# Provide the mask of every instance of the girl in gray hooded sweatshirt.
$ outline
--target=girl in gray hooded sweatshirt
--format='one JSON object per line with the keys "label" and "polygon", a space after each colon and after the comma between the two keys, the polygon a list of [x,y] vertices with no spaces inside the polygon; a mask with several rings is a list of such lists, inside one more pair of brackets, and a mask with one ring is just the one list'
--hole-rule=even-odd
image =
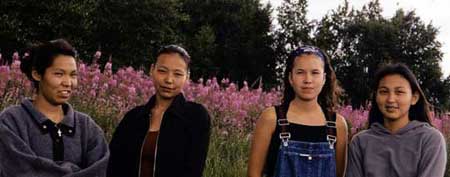
{"label": "girl in gray hooded sweatshirt", "polygon": [[350,144],[349,151],[349,159],[346,176],[349,177],[443,177],[446,163],[446,147],[445,140],[442,134],[431,125],[430,118],[429,104],[425,98],[424,94],[412,72],[403,64],[390,64],[379,69],[375,76],[374,89],[372,104],[372,108],[369,113],[369,129],[361,132],[354,136]]}

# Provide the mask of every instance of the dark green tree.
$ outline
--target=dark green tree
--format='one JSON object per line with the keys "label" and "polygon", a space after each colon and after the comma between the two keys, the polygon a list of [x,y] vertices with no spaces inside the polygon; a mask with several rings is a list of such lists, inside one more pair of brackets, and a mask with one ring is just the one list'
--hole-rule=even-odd
{"label": "dark green tree", "polygon": [[144,66],[144,68],[147,68],[154,55],[161,46],[171,44],[180,44],[183,40],[180,27],[189,20],[188,16],[180,12],[181,6],[179,0],[155,0],[133,1],[99,0],[97,8],[93,15],[94,26],[91,44],[108,56],[112,54],[114,63],[118,66],[130,65],[136,67]]}
{"label": "dark green tree", "polygon": [[40,1],[22,0],[18,1],[6,0],[1,0],[0,5],[0,48],[3,54],[9,55],[16,50],[19,50],[26,47],[30,44],[38,42],[52,40],[58,38],[67,38],[75,47],[83,49],[90,44],[87,41],[91,35],[89,30],[93,24],[92,20],[89,18],[91,13],[95,10],[96,2],[92,0],[66,1]]}
{"label": "dark green tree", "polygon": [[273,46],[276,52],[277,61],[278,67],[277,74],[280,79],[283,73],[283,69],[285,64],[285,61],[288,56],[289,52],[290,52],[301,45],[309,44],[308,45],[314,44],[313,43],[312,37],[315,24],[314,22],[310,21],[306,18],[308,5],[306,0],[283,0],[282,4],[278,9],[278,14],[277,19],[279,26],[274,33],[275,37],[275,42]]}
{"label": "dark green tree", "polygon": [[378,1],[374,0],[359,10],[348,9],[347,1],[336,10],[322,19],[318,26],[315,37],[316,44],[326,49],[330,55],[339,79],[347,94],[346,101],[357,107],[367,105],[372,90],[370,82],[376,70],[382,63],[390,63],[401,62],[406,64],[413,70],[430,101],[435,105],[448,105],[448,91],[443,91],[449,89],[441,78],[442,74],[439,64],[442,58],[441,45],[436,38],[438,30],[430,24],[426,26],[423,21],[415,15],[414,11],[406,13],[400,8],[391,19],[387,19],[381,16],[382,10]]}
{"label": "dark green tree", "polygon": [[[271,46],[273,42],[273,37],[269,34],[271,30],[271,20],[270,15],[272,10],[270,6],[262,6],[258,0],[210,0],[206,1],[190,0],[184,0],[183,5],[183,12],[190,16],[190,24],[184,27],[188,47],[191,51],[195,51],[193,55],[194,62],[201,60],[202,64],[193,64],[193,66],[197,65],[196,69],[202,71],[198,72],[210,76],[216,76],[220,78],[227,77],[234,81],[240,82],[245,81],[254,82],[262,79],[267,84],[273,83],[275,78],[274,69],[275,63],[274,56],[274,52]],[[207,68],[202,67],[207,66]]]}

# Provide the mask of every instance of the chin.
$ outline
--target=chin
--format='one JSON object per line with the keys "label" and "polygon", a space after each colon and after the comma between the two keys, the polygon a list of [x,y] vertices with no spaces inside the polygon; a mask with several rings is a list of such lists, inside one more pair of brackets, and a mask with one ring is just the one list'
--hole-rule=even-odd
{"label": "chin", "polygon": [[387,115],[389,116],[384,116],[384,119],[386,119],[390,121],[395,121],[400,119],[399,116],[391,115]]}
{"label": "chin", "polygon": [[297,97],[301,99],[299,100],[308,101],[312,101],[316,99],[316,97],[312,96],[299,96]]}
{"label": "chin", "polygon": [[171,99],[176,98],[174,97],[178,94],[159,94],[161,98],[166,99]]}
{"label": "chin", "polygon": [[65,100],[56,100],[49,102],[53,105],[58,106],[65,104],[68,100],[69,99]]}

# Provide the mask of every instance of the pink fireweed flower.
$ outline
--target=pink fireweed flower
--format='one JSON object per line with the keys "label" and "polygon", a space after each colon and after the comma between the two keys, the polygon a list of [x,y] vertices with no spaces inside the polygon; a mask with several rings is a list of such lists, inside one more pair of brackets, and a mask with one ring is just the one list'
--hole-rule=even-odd
{"label": "pink fireweed flower", "polygon": [[13,59],[13,61],[15,61],[20,59],[19,53],[18,52],[14,52],[12,57]]}

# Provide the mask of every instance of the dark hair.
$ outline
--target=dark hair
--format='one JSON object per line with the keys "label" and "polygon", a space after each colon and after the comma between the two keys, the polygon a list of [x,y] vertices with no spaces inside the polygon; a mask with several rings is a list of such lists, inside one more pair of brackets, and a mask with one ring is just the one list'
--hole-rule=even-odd
{"label": "dark hair", "polygon": [[33,46],[25,51],[27,52],[22,59],[20,67],[21,71],[33,82],[34,87],[38,89],[39,81],[36,81],[32,76],[32,70],[36,70],[39,75],[44,76],[45,70],[53,64],[53,60],[59,55],[71,56],[75,58],[77,57],[77,52],[66,40],[62,39],[58,39],[52,41],[46,42]]}
{"label": "dark hair", "polygon": [[329,113],[334,112],[338,103],[338,98],[340,95],[340,89],[337,83],[335,72],[331,66],[329,58],[323,51],[316,47],[312,46],[302,46],[291,52],[286,62],[286,66],[284,74],[284,91],[282,103],[286,108],[288,107],[290,102],[295,98],[296,94],[290,84],[289,80],[289,76],[292,71],[295,59],[296,58],[303,55],[315,55],[319,57],[323,61],[324,65],[324,71],[326,75],[326,80],[321,92],[318,97],[318,103],[323,109]]}
{"label": "dark hair", "polygon": [[187,66],[188,71],[189,70],[190,62],[191,62],[191,58],[187,51],[182,47],[178,45],[166,45],[159,50],[156,55],[156,61],[158,57],[163,54],[179,54],[181,57],[185,62]]}
{"label": "dark hair", "polygon": [[409,120],[416,120],[429,123],[431,126],[429,104],[415,76],[409,68],[405,64],[399,63],[394,64],[389,64],[385,65],[378,69],[375,75],[373,84],[372,89],[373,87],[373,92],[371,104],[372,106],[369,112],[369,129],[372,124],[377,122],[383,125],[384,121],[383,116],[376,102],[377,90],[380,80],[389,75],[394,75],[398,74],[404,78],[408,81],[411,87],[412,93],[419,93],[419,98],[418,102],[410,107],[409,112]]}

